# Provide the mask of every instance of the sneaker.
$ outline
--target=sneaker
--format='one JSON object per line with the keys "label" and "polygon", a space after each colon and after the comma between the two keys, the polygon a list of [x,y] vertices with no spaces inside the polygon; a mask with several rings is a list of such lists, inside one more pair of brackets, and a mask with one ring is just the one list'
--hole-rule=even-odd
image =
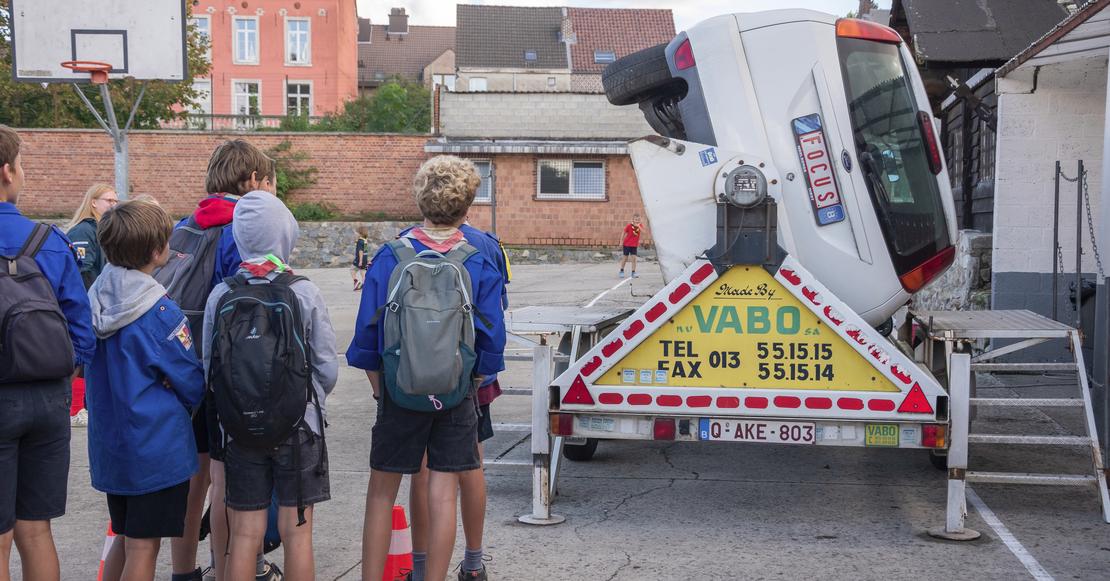
{"label": "sneaker", "polygon": [[280,568],[275,564],[268,561],[264,561],[264,573],[255,576],[256,581],[283,581],[283,574]]}
{"label": "sneaker", "polygon": [[203,570],[202,577],[203,581],[215,581],[216,577],[215,576],[215,572],[214,567],[211,566]]}
{"label": "sneaker", "polygon": [[88,423],[88,413],[86,409],[81,409],[75,415],[71,416],[71,427],[87,427]]}
{"label": "sneaker", "polygon": [[625,275],[623,270],[622,269],[619,273],[618,277],[623,279]]}
{"label": "sneaker", "polygon": [[635,274],[637,273],[633,271],[631,274],[631,278],[639,278],[638,274]]}
{"label": "sneaker", "polygon": [[484,564],[480,570],[470,571],[460,570],[457,577],[458,581],[488,581],[487,571]]}

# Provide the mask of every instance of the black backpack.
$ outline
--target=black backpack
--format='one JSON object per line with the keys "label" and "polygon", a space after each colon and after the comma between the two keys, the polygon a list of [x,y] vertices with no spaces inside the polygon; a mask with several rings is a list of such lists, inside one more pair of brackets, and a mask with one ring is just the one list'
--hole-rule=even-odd
{"label": "black backpack", "polygon": [[0,384],[53,380],[70,377],[74,370],[74,352],[68,326],[52,287],[35,261],[35,257],[51,233],[51,228],[38,222],[17,256],[0,256]]}
{"label": "black backpack", "polygon": [[[152,275],[167,290],[167,296],[180,306],[192,329],[201,329],[207,300],[212,288],[212,281],[215,271],[215,254],[224,226],[202,229],[191,216],[185,224],[173,231],[169,241],[171,253],[167,264],[155,270]],[[195,335],[197,357],[201,356],[205,337],[200,333]]]}
{"label": "black backpack", "polygon": [[[277,447],[303,427],[311,434],[303,419],[308,403],[315,403],[322,434],[324,421],[320,404],[311,380],[311,368],[299,301],[290,285],[307,278],[286,272],[266,283],[250,285],[248,275],[240,274],[223,280],[230,289],[219,299],[213,324],[209,376],[209,386],[225,436],[246,447],[265,450]],[[304,507],[301,497],[299,448],[294,445],[294,463],[298,476],[298,524],[304,524]],[[327,471],[324,462],[325,454],[321,453],[316,470],[320,475]]]}

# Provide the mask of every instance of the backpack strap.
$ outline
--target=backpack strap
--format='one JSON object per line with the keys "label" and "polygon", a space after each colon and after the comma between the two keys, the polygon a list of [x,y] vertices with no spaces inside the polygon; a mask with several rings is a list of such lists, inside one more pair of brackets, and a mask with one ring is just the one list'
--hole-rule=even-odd
{"label": "backpack strap", "polygon": [[269,282],[289,286],[295,283],[304,280],[309,280],[306,276],[296,275],[291,272],[287,271],[282,273]]}
{"label": "backpack strap", "polygon": [[37,255],[48,238],[51,231],[51,227],[41,223],[35,223],[34,228],[16,257],[33,257]]}
{"label": "backpack strap", "polygon": [[403,237],[390,241],[387,245],[393,252],[399,263],[409,261],[417,257],[417,253],[412,244],[411,240],[406,237]]}
{"label": "backpack strap", "polygon": [[464,240],[457,244],[449,251],[444,256],[448,259],[463,264],[472,256],[478,253],[478,249]]}

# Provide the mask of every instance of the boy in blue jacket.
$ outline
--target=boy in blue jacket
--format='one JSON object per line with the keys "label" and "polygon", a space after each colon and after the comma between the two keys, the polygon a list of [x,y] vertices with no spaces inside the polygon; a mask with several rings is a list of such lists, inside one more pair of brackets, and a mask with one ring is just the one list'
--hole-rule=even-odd
{"label": "boy in blue jacket", "polygon": [[[443,579],[447,574],[455,541],[458,492],[461,480],[482,467],[478,451],[477,408],[473,391],[458,405],[437,412],[411,411],[394,403],[382,387],[381,372],[384,335],[378,315],[379,308],[387,303],[390,275],[399,262],[388,244],[378,251],[366,276],[353,342],[346,353],[349,365],[366,370],[379,408],[371,443],[371,476],[368,486],[363,543],[363,579],[381,579],[390,542],[392,509],[403,474],[418,474],[426,453],[428,457],[430,510],[426,578]],[[444,255],[466,238],[460,230],[481,180],[472,163],[453,156],[438,156],[423,163],[414,181],[415,199],[426,221],[405,235],[415,251],[433,250]],[[463,262],[471,280],[473,306],[483,317],[475,317],[475,385],[481,385],[483,377],[502,371],[505,334],[502,307],[503,278],[497,267],[479,251]],[[467,570],[465,578],[474,578]]]}
{"label": "boy in blue jacket", "polygon": [[[71,396],[70,373],[47,380],[0,384],[4,399],[0,409],[0,488],[0,578],[7,578],[13,538],[20,554],[24,579],[58,579],[60,574],[57,555],[49,521],[65,514],[70,457],[70,428],[69,411]],[[57,345],[56,357],[73,357],[72,366],[80,367],[90,360],[96,344],[89,318],[89,303],[70,241],[56,228],[50,232],[33,259],[49,287],[43,300],[56,301],[65,319],[71,346]],[[36,224],[22,215],[16,207],[24,182],[20,151],[22,141],[14,130],[0,124],[0,256],[13,257],[19,254],[36,228]]]}
{"label": "boy in blue jacket", "polygon": [[184,313],[166,295],[166,291],[150,274],[168,261],[172,220],[162,208],[151,202],[137,201],[121,204],[106,214],[99,225],[98,238],[109,263],[89,291],[93,325],[97,336],[96,351],[86,373],[89,416],[88,442],[92,487],[106,493],[113,532],[124,540],[117,542],[105,562],[104,579],[153,579],[162,537],[180,537],[184,531],[190,479],[199,468],[189,412],[201,402],[205,386],[202,368],[193,346],[193,337]]}

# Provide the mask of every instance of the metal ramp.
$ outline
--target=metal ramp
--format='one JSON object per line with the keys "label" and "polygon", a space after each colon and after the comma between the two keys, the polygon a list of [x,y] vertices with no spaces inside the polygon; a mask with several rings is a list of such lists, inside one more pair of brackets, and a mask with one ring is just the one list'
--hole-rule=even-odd
{"label": "metal ramp", "polygon": [[[1005,311],[937,312],[914,312],[910,315],[923,327],[930,344],[943,343],[948,372],[951,409],[951,429],[948,459],[949,495],[945,530],[935,534],[949,538],[967,538],[969,532],[963,528],[966,506],[964,495],[966,483],[1071,486],[1088,486],[1096,489],[1100,500],[1103,520],[1110,524],[1110,498],[1107,491],[1107,477],[1097,436],[1087,375],[1083,360],[1080,335],[1076,329],[1026,310]],[[1090,451],[1092,472],[1084,474],[1049,474],[1014,472],[987,472],[968,470],[968,447],[970,443],[988,445],[1050,446],[1086,447]],[[970,420],[974,409],[987,407],[1082,408],[1084,435],[1067,435],[970,433]],[[974,391],[974,372],[1041,374],[1045,372],[1075,373],[1075,393],[1072,397],[979,397]],[[1007,363],[997,359],[1046,343],[1064,341],[1073,360],[1067,363],[1047,362]],[[934,349],[926,345],[926,364],[932,364]],[[998,347],[985,342],[998,339],[1015,341]]]}

